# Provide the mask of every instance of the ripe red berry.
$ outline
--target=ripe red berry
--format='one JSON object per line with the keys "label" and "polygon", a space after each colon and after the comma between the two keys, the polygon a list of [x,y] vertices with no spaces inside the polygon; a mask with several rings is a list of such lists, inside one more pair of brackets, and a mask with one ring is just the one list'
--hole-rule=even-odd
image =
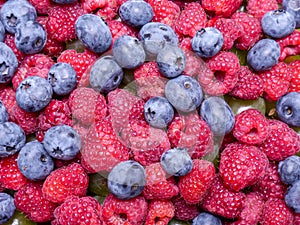
{"label": "ripe red berry", "polygon": [[239,8],[243,1],[241,0],[223,0],[219,1],[209,0],[202,0],[202,5],[205,10],[210,14],[213,16],[228,17],[229,17]]}
{"label": "ripe red berry", "polygon": [[151,225],[159,224],[163,225],[167,225],[169,222],[174,216],[175,208],[172,202],[171,201],[163,200],[152,200],[149,205],[148,212],[146,219],[146,223],[144,224]]}
{"label": "ripe red berry", "polygon": [[199,204],[189,204],[179,195],[175,197],[172,200],[173,203],[175,208],[175,213],[174,217],[179,220],[186,221],[190,221],[194,219],[200,213],[200,209],[198,205]]}
{"label": "ripe red berry", "polygon": [[299,43],[300,45],[300,31],[296,29],[295,29],[292,34],[278,40],[277,41],[280,47],[280,60],[283,61],[289,56],[291,56],[298,55],[300,52]]}
{"label": "ripe red berry", "polygon": [[262,1],[252,0],[248,0],[246,8],[247,12],[260,20],[264,15],[266,13],[269,11],[278,9],[278,5],[277,0],[266,0]]}
{"label": "ripe red berry", "polygon": [[290,84],[290,86],[288,92],[300,92],[300,60],[298,60],[291,62],[289,65],[293,73],[292,74],[292,78]]}

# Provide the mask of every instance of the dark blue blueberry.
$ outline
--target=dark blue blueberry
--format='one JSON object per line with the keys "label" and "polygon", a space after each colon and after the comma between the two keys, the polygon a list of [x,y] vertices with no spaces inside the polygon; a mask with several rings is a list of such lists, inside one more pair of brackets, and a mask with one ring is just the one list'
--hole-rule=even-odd
{"label": "dark blue blueberry", "polygon": [[12,155],[20,151],[23,146],[25,145],[26,137],[24,132],[22,128],[18,125],[12,122],[5,122],[0,124],[0,157],[7,157]]}
{"label": "dark blue blueberry", "polygon": [[18,24],[24,23],[28,21],[35,21],[37,17],[37,13],[35,9],[28,1],[24,0],[10,0],[5,2],[2,6],[0,10],[0,18],[7,32],[14,34],[16,32],[16,28]]}
{"label": "dark blue blueberry", "polygon": [[113,168],[110,172],[108,176],[108,187],[111,193],[115,195],[118,199],[129,199],[138,196],[143,190],[146,183],[146,176],[144,168],[137,162],[130,160],[124,161],[119,163],[115,166]]}
{"label": "dark blue blueberry", "polygon": [[123,21],[127,24],[134,27],[140,27],[151,21],[153,17],[153,10],[150,4],[142,0],[128,0],[121,5],[119,9],[119,15],[122,20]]}
{"label": "dark blue blueberry", "polygon": [[251,68],[255,70],[256,71],[263,71],[268,70],[272,67],[277,64],[280,56],[280,49],[279,44],[275,41],[271,39],[262,39],[256,43],[250,50],[247,55],[247,62]]}
{"label": "dark blue blueberry", "polygon": [[167,44],[158,54],[157,57],[156,62],[160,71],[165,77],[169,78],[173,78],[179,76],[184,71],[186,64],[186,59],[185,54],[182,49],[176,46]]}
{"label": "dark blue blueberry", "polygon": [[19,106],[20,107],[24,110],[30,112],[36,112],[41,110],[47,106],[50,102],[51,101],[53,92],[52,87],[47,80],[41,77],[37,76],[30,76],[22,81],[19,85],[16,91],[16,101]]}
{"label": "dark blue blueberry", "polygon": [[187,151],[187,149],[179,148],[175,148],[167,151],[163,153],[160,159],[160,162],[164,170],[169,174],[173,176],[183,176],[187,174],[192,170],[193,166],[193,162],[190,156]]}
{"label": "dark blue blueberry", "polygon": [[75,130],[71,127],[67,125],[58,125],[52,127],[45,132],[43,143],[44,147],[48,153],[48,154],[54,158],[60,159],[63,160],[69,160],[75,158],[76,156],[79,152],[81,148],[81,138],[77,131]]}
{"label": "dark blue blueberry", "polygon": [[48,73],[48,81],[52,86],[53,92],[58,95],[67,95],[76,87],[77,79],[76,71],[74,69],[70,64],[62,62],[58,62],[51,67]]}
{"label": "dark blue blueberry", "polygon": [[112,35],[109,28],[106,23],[102,20],[102,18],[96,15],[92,14],[84,14],[77,19],[75,24],[75,28],[76,34],[78,38],[83,44],[84,45],[92,51],[98,53],[102,53],[106,51],[111,46],[112,42]]}
{"label": "dark blue blueberry", "polygon": [[300,180],[300,157],[295,155],[293,155],[279,162],[278,167],[278,172],[280,176],[281,181],[286,184],[292,184],[298,180]]}
{"label": "dark blue blueberry", "polygon": [[123,71],[122,69],[115,60],[112,56],[104,56],[97,60],[93,65],[91,69],[90,76],[90,83],[91,87],[95,89],[97,91],[103,93],[107,93],[117,88],[121,82],[123,78]]}
{"label": "dark blue blueberry", "polygon": [[221,220],[217,217],[209,213],[205,212],[202,212],[193,220],[192,225],[222,225],[222,224]]}
{"label": "dark blue blueberry", "polygon": [[130,36],[125,35],[120,37],[115,41],[112,49],[113,55],[118,64],[123,68],[129,69],[133,69],[143,64],[146,58],[146,54],[143,48],[142,44],[137,38]]}
{"label": "dark blue blueberry", "polygon": [[262,17],[261,24],[264,33],[268,35],[273,38],[282,38],[287,36],[292,33],[295,29],[296,23],[293,15],[285,10],[281,9],[277,9],[279,10],[273,10],[268,12]]}
{"label": "dark blue blueberry", "polygon": [[0,193],[0,224],[2,224],[10,220],[10,218],[12,218],[16,209],[14,202],[14,198],[8,194],[6,193]]}
{"label": "dark blue blueberry", "polygon": [[203,92],[201,87],[197,81],[193,78],[189,76],[183,75],[181,75],[168,81],[165,87],[165,95],[168,100],[173,106],[176,109],[181,112],[185,112],[185,113],[194,111],[201,103],[203,99]]}
{"label": "dark blue blueberry", "polygon": [[77,0],[51,0],[54,2],[60,4],[69,4],[77,2]]}
{"label": "dark blue blueberry", "polygon": [[298,0],[283,0],[282,4],[282,8],[293,15],[296,23],[296,28],[299,28],[300,26],[300,1]]}
{"label": "dark blue blueberry", "polygon": [[276,103],[276,111],[279,118],[284,122],[292,126],[300,127],[300,93],[296,92],[291,92],[289,93],[284,95],[280,97],[280,98]]}
{"label": "dark blue blueberry", "polygon": [[300,213],[300,180],[298,180],[290,186],[286,192],[285,197],[285,201],[288,207],[289,207],[296,213]]}
{"label": "dark blue blueberry", "polygon": [[207,28],[203,28],[196,32],[195,36],[192,38],[191,42],[192,48],[195,53],[201,57],[207,58],[211,57],[215,55],[220,51],[223,46],[224,40],[222,33],[217,29],[213,27],[205,27]]}
{"label": "dark blue blueberry", "polygon": [[8,47],[5,43],[1,42],[0,43],[0,83],[6,83],[10,81],[15,73],[15,72],[18,67],[18,62],[17,58],[15,54],[10,47]]}
{"label": "dark blue blueberry", "polygon": [[5,106],[0,99],[0,123],[3,123],[8,121],[9,117],[7,110]]}
{"label": "dark blue blueberry", "polygon": [[0,42],[3,42],[5,37],[5,28],[2,22],[1,21],[0,19]]}
{"label": "dark blue blueberry", "polygon": [[42,180],[46,178],[51,172],[54,168],[54,164],[53,160],[49,154],[48,154],[44,148],[43,144],[37,141],[32,141],[25,144],[25,145],[20,151],[17,158],[17,164],[20,171],[27,179],[35,181]]}
{"label": "dark blue blueberry", "polygon": [[165,97],[152,97],[145,103],[144,108],[144,116],[146,121],[152,126],[158,128],[166,128],[168,125],[172,120],[174,116],[174,110],[172,106]]}
{"label": "dark blue blueberry", "polygon": [[27,21],[26,23],[22,23],[18,25],[16,30],[15,37],[15,42],[17,49],[26,54],[32,54],[40,52],[44,47],[46,43],[47,38],[47,34],[46,31],[41,24],[35,21]]}
{"label": "dark blue blueberry", "polygon": [[235,120],[233,111],[223,98],[219,97],[212,96],[205,99],[202,103],[200,107],[200,115],[203,120],[207,123],[214,135],[219,136],[223,136],[228,133],[233,129]]}
{"label": "dark blue blueberry", "polygon": [[166,44],[177,45],[179,41],[177,36],[174,30],[169,26],[165,24],[157,22],[149,22],[142,27],[139,32],[139,38],[142,43],[143,43],[146,53],[149,58],[149,60],[154,59],[156,59],[157,54],[164,48]]}

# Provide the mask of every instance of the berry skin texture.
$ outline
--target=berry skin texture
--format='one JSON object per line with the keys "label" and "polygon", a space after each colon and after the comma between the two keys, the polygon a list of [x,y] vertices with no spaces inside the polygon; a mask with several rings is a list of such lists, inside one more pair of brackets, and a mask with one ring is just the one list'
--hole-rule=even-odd
{"label": "berry skin texture", "polygon": [[0,193],[0,206],[1,214],[0,223],[3,224],[8,221],[13,217],[14,213],[16,208],[14,202],[14,198],[8,194],[6,193]]}
{"label": "berry skin texture", "polygon": [[208,13],[209,15],[210,13],[214,16],[227,17],[229,17],[239,8],[243,1],[241,0],[236,0],[238,1],[232,0],[222,0],[218,2],[217,2],[213,0],[203,0],[202,2],[202,6]]}
{"label": "berry skin texture", "polygon": [[294,182],[288,189],[285,195],[285,202],[289,208],[293,210],[296,213],[300,213],[299,195],[300,191],[300,180]]}
{"label": "berry skin texture", "polygon": [[0,42],[0,48],[1,54],[0,59],[2,63],[4,63],[5,68],[2,69],[0,73],[0,84],[8,83],[13,77],[17,69],[18,65],[18,60],[15,54],[11,48],[4,43],[2,42]]}
{"label": "berry skin texture", "polygon": [[278,167],[278,172],[280,176],[281,181],[286,184],[292,184],[298,180],[300,180],[300,157],[296,155],[295,155],[288,157],[284,160],[279,162]]}
{"label": "berry skin texture", "polygon": [[193,225],[197,225],[206,224],[211,225],[209,224],[213,225],[211,224],[218,225],[222,225],[222,224],[221,220],[217,217],[209,213],[205,212],[201,212],[197,217],[193,219]]}
{"label": "berry skin texture", "polygon": [[267,0],[263,1],[249,0],[247,3],[246,8],[247,12],[260,20],[265,14],[266,13],[272,10],[276,10],[278,9],[278,5],[277,0]]}
{"label": "berry skin texture", "polygon": [[0,123],[3,123],[8,121],[9,116],[7,110],[5,106],[0,99]]}
{"label": "berry skin texture", "polygon": [[289,66],[292,71],[292,79],[291,79],[289,88],[288,92],[300,92],[300,60],[296,60],[290,63],[289,62]]}
{"label": "berry skin texture", "polygon": [[185,221],[189,221],[194,219],[200,212],[200,210],[198,204],[189,204],[179,195],[173,198],[172,197],[172,202],[174,205],[175,209],[175,213],[174,217],[179,220]]}
{"label": "berry skin texture", "polygon": [[152,200],[149,205],[148,212],[145,224],[150,225],[160,224],[163,225],[167,225],[170,220],[174,217],[175,208],[171,201],[156,200]]}
{"label": "berry skin texture", "polygon": [[292,33],[286,37],[282,38],[278,40],[277,41],[280,46],[281,52],[279,60],[281,61],[285,60],[287,56],[291,56],[298,55],[300,51],[299,45],[300,43],[300,31],[298,30],[294,30],[293,33]]}

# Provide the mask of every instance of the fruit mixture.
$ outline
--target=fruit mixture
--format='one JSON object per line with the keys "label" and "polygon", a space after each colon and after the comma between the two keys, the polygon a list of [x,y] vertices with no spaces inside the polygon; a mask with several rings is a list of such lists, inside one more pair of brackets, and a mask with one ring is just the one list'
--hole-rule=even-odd
{"label": "fruit mixture", "polygon": [[9,225],[251,225],[300,225],[300,13],[300,0],[6,0],[0,0],[0,224]]}

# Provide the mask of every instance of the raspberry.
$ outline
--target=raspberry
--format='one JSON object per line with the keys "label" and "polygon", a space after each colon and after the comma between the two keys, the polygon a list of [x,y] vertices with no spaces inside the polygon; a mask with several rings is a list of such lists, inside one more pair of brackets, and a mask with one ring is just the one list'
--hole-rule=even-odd
{"label": "raspberry", "polygon": [[262,1],[252,0],[248,0],[246,8],[247,12],[260,20],[264,15],[266,13],[269,11],[278,9],[278,5],[277,0],[266,0]]}
{"label": "raspberry", "polygon": [[299,151],[300,147],[300,140],[298,134],[286,124],[278,120],[273,119],[275,120],[269,120],[269,121],[270,132],[267,138],[259,147],[267,156],[270,159],[268,160],[281,161],[290,156],[295,154]]}
{"label": "raspberry", "polygon": [[149,205],[148,212],[146,219],[146,223],[144,224],[151,225],[159,224],[162,225],[167,225],[169,222],[174,216],[175,208],[171,201],[163,200],[152,200]]}
{"label": "raspberry", "polygon": [[61,42],[64,42],[72,40],[76,38],[75,27],[75,23],[78,17],[84,14],[84,11],[80,5],[81,4],[70,4],[66,5],[58,5],[51,7],[48,11],[48,20],[46,26],[47,24],[47,33],[49,37]]}
{"label": "raspberry", "polygon": [[140,196],[127,200],[120,200],[111,194],[109,194],[105,199],[103,203],[103,207],[102,214],[104,222],[108,225],[123,224],[138,225],[142,224],[145,220],[148,210],[148,204],[144,197]]}
{"label": "raspberry", "polygon": [[42,189],[44,197],[48,200],[55,203],[62,203],[69,197],[73,195],[78,196],[85,196],[87,191],[88,185],[88,177],[81,165],[77,163],[74,163],[64,167],[59,168],[51,172],[44,182]]}
{"label": "raspberry", "polygon": [[265,175],[265,171],[268,164],[268,160],[265,154],[261,152],[259,148],[249,145],[237,143],[233,143],[228,145],[222,152],[220,161],[219,170],[220,175],[225,186],[237,192],[258,182]]}
{"label": "raspberry", "polygon": [[0,87],[0,99],[6,108],[9,115],[9,119],[12,120],[13,118],[13,114],[12,110],[13,108],[16,104],[16,94],[14,90],[9,86],[2,86],[4,87]]}
{"label": "raspberry", "polygon": [[235,124],[233,130],[233,134],[237,140],[238,140],[247,144],[260,144],[264,142],[268,136],[270,131],[269,127],[269,123],[265,116],[259,111],[256,109],[247,109],[236,116],[235,120]]}
{"label": "raspberry", "polygon": [[293,73],[288,92],[300,92],[300,60],[297,60],[290,63],[289,66]]}
{"label": "raspberry", "polygon": [[153,163],[145,168],[146,176],[146,184],[143,190],[143,194],[146,199],[170,199],[175,196],[179,193],[179,190],[172,177],[168,179],[166,179],[167,175],[166,173],[161,166],[160,163]]}
{"label": "raspberry", "polygon": [[223,0],[219,1],[209,0],[202,0],[202,6],[207,12],[213,16],[228,17],[230,17],[241,5],[243,1],[241,0]]}
{"label": "raspberry", "polygon": [[240,68],[239,59],[234,53],[221,51],[215,56],[208,60],[206,64],[208,68],[206,71],[198,76],[198,80],[203,89],[206,94],[213,95],[223,95],[229,93],[234,87],[238,80],[237,72],[238,72]]}
{"label": "raspberry", "polygon": [[254,100],[261,96],[262,96],[264,89],[264,85],[263,81],[261,77],[254,73],[246,66],[241,66],[238,72],[237,71],[238,80],[234,87],[229,94],[231,96],[245,100]]}
{"label": "raspberry", "polygon": [[175,213],[174,217],[179,220],[185,221],[189,221],[194,219],[200,212],[200,210],[197,204],[189,204],[179,195],[175,197],[172,200],[173,203],[175,208]]}
{"label": "raspberry", "polygon": [[33,5],[36,10],[38,14],[42,15],[46,15],[48,13],[49,7],[50,9],[52,5],[50,0],[29,0],[29,2]]}
{"label": "raspberry", "polygon": [[108,20],[107,23],[108,27],[109,26],[112,36],[112,45],[110,46],[113,46],[113,44],[117,38],[118,38],[125,35],[136,37],[137,35],[137,30],[136,30],[132,27],[131,27],[120,21],[114,20]]}
{"label": "raspberry", "polygon": [[207,22],[207,19],[206,14],[200,3],[194,2],[190,2],[192,3],[187,3],[179,16],[174,23],[175,31],[183,35],[193,37],[196,33],[199,30],[205,26]]}
{"label": "raspberry", "polygon": [[215,177],[216,173],[214,165],[210,162],[205,160],[195,159],[193,161],[193,168],[191,172],[184,176],[180,178],[178,185],[179,189],[181,195],[187,203],[191,204],[195,204],[198,203],[203,200],[203,199],[213,182]]}
{"label": "raspberry", "polygon": [[21,62],[27,55],[19,50],[16,46],[14,38],[14,35],[9,33],[5,33],[5,37],[4,42],[8,47],[10,47],[16,56],[19,62]]}
{"label": "raspberry", "polygon": [[287,56],[289,56],[298,55],[300,52],[300,46],[299,48],[300,40],[300,31],[298,30],[294,30],[294,32],[286,37],[282,38],[278,40],[277,41],[280,47],[280,56],[279,60],[283,61],[284,60],[285,60]]}
{"label": "raspberry", "polygon": [[300,213],[294,213],[294,225],[300,225]]}
{"label": "raspberry", "polygon": [[51,202],[44,198],[42,190],[42,182],[37,182],[35,183],[31,182],[29,183],[28,183],[17,191],[14,196],[14,202],[16,206],[16,208],[22,212],[32,221],[41,223],[42,222],[46,222],[51,220],[55,218],[54,217],[53,213],[58,204]]}
{"label": "raspberry", "polygon": [[93,197],[87,196],[79,198],[78,196],[72,196],[67,198],[65,202],[55,209],[54,214],[56,222],[62,225],[103,225],[102,218],[101,219],[102,208],[99,202],[95,199]]}
{"label": "raspberry", "polygon": [[229,189],[225,187],[220,176],[218,176],[214,181],[207,193],[208,193],[206,197],[204,199],[201,206],[205,210],[213,214],[232,219],[238,217],[242,210],[246,196],[243,192],[237,192]]}
{"label": "raspberry", "polygon": [[117,11],[118,7],[117,1],[98,0],[86,0],[82,1],[82,6],[85,11],[89,13],[96,12],[96,15],[98,15],[105,19],[106,20],[111,20],[117,15]]}

